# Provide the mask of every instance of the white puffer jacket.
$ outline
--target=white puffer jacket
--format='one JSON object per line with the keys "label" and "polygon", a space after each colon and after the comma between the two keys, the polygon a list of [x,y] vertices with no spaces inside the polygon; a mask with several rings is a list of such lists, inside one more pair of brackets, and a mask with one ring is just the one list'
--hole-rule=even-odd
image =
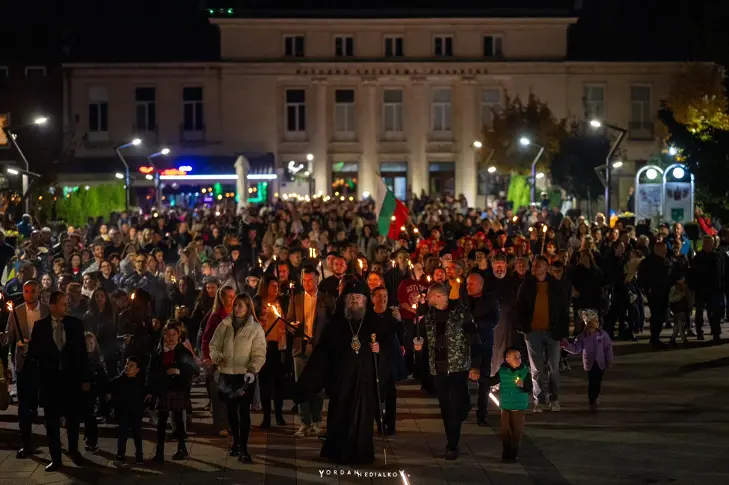
{"label": "white puffer jacket", "polygon": [[266,360],[267,345],[264,331],[260,324],[251,316],[241,330],[236,334],[232,324],[232,314],[222,321],[215,331],[209,345],[211,361],[218,364],[218,371],[223,374],[239,374],[252,373],[257,374],[263,366]]}

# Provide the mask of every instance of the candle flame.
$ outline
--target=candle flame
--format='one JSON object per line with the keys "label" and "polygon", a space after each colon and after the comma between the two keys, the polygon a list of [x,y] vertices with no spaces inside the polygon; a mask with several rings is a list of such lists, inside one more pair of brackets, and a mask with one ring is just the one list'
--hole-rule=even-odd
{"label": "candle flame", "polygon": [[358,259],[358,264],[360,269],[362,270],[363,268],[363,261],[360,259]]}
{"label": "candle flame", "polygon": [[130,299],[133,300],[135,299],[136,295],[136,293],[134,292],[130,295]]}
{"label": "candle flame", "polygon": [[418,308],[416,307],[419,306],[415,303],[411,305],[413,306],[412,307],[414,310]]}
{"label": "candle flame", "polygon": [[457,283],[459,284],[461,283],[461,279],[460,278],[456,278]]}
{"label": "candle flame", "polygon": [[543,231],[545,234],[548,230],[548,229],[547,225],[544,225],[543,227]]}
{"label": "candle flame", "polygon": [[14,305],[12,301],[8,301],[6,306],[8,311],[11,312],[13,311],[14,307]]}
{"label": "candle flame", "polygon": [[419,230],[416,226],[413,230],[414,233],[417,234],[419,233]]}
{"label": "candle flame", "polygon": [[407,231],[406,230],[406,226],[402,225],[404,226],[401,226],[400,230],[403,232]]}
{"label": "candle flame", "polygon": [[295,285],[295,284],[292,280],[289,285],[290,288],[293,289]]}
{"label": "candle flame", "polygon": [[533,227],[529,227],[529,232],[533,232],[534,228]]}
{"label": "candle flame", "polygon": [[512,220],[514,223],[518,221],[518,217],[516,216],[514,216]]}
{"label": "candle flame", "polygon": [[426,278],[427,280],[427,282],[431,282],[431,276],[428,275]]}
{"label": "candle flame", "polygon": [[393,269],[396,265],[396,263],[393,259],[391,262]]}

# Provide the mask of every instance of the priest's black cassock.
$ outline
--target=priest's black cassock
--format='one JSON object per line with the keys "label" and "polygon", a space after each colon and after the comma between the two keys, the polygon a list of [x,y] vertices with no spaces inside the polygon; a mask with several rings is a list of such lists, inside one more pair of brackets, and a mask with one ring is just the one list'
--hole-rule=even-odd
{"label": "priest's black cassock", "polygon": [[504,353],[507,348],[511,346],[523,346],[523,337],[517,332],[516,327],[517,310],[516,305],[516,297],[521,281],[514,272],[509,271],[501,278],[491,273],[485,282],[484,288],[495,295],[499,301],[500,313],[499,323],[494,330],[494,339],[491,370],[491,376],[497,372],[504,360]]}
{"label": "priest's black cassock", "polygon": [[[305,402],[309,396],[325,388],[329,397],[326,439],[320,455],[338,464],[369,464],[374,461],[373,422],[377,411],[376,383],[373,355],[370,348],[371,335],[377,331],[371,308],[366,304],[367,312],[361,321],[349,321],[344,315],[344,301],[348,293],[364,294],[367,290],[351,287],[345,289],[332,320],[327,326],[296,385],[295,398],[296,403]],[[352,348],[353,335],[358,335],[361,346],[357,354]]]}

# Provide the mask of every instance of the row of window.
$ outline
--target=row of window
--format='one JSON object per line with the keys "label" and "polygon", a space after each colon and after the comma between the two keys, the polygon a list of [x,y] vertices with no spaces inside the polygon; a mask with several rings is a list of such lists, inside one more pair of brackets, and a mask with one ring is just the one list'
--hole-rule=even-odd
{"label": "row of window", "polygon": [[[183,116],[182,131],[188,139],[200,138],[204,132],[204,114],[203,87],[183,87],[182,92]],[[109,109],[108,104],[108,90],[104,87],[92,87],[89,92],[88,119],[88,129],[90,141],[108,141],[108,134]],[[141,134],[155,132],[157,128],[156,87],[137,87],[135,91],[135,132]]]}
{"label": "row of window", "polygon": [[[653,137],[653,127],[652,88],[647,85],[633,85],[630,90],[631,106],[630,131],[633,138]],[[356,131],[356,89],[334,89],[334,132],[341,139],[354,138]],[[286,89],[284,96],[284,127],[288,135],[304,135],[307,130],[307,93],[305,89]],[[198,136],[204,132],[204,100],[202,87],[183,87],[182,92],[183,117],[182,130],[187,136]],[[107,89],[103,87],[92,87],[89,92],[88,131],[92,140],[108,140],[108,122],[109,114]],[[384,88],[381,95],[382,131],[387,134],[402,134],[404,130],[404,91],[398,88]],[[438,87],[431,90],[430,130],[436,133],[448,133],[452,131],[453,112],[452,99],[452,89],[448,87]],[[156,87],[136,87],[135,92],[135,131],[141,134],[157,131]],[[603,85],[589,84],[584,86],[584,104],[587,118],[605,119],[605,89]],[[493,114],[500,109],[502,102],[502,89],[497,87],[481,89],[480,103],[481,123],[491,125]]]}
{"label": "row of window", "polygon": [[[285,35],[283,48],[285,57],[306,57],[305,35]],[[334,36],[333,53],[335,57],[356,57],[355,37],[349,35]],[[384,37],[383,50],[384,56],[390,58],[405,57],[405,37],[398,35],[389,35]],[[454,45],[455,39],[453,35],[437,35],[433,37],[432,54],[437,57],[452,57],[454,53]],[[483,57],[488,58],[503,58],[503,37],[499,35],[483,35]]]}

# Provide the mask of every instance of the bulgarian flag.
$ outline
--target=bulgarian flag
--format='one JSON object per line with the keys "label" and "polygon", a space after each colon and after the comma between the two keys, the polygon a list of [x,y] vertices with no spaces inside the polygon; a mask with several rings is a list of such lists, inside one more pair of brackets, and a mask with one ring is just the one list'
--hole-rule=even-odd
{"label": "bulgarian flag", "polygon": [[394,193],[389,189],[380,177],[376,193],[375,206],[375,211],[377,215],[377,222],[379,234],[386,235],[390,239],[396,239],[401,232],[401,228],[406,222],[409,215],[409,211],[406,205],[395,197]]}

